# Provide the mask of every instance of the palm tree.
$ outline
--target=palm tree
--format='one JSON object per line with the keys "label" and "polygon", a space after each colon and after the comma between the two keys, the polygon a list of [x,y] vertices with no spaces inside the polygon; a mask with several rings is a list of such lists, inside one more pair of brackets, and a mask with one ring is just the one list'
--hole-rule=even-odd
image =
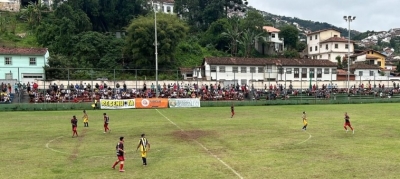
{"label": "palm tree", "polygon": [[255,30],[246,29],[242,34],[242,35],[239,42],[244,48],[244,57],[250,57],[252,50],[256,41],[264,43],[265,33],[263,32],[259,33],[254,31]]}
{"label": "palm tree", "polygon": [[233,17],[229,19],[230,25],[231,25],[229,29],[225,30],[227,31],[220,34],[224,37],[228,37],[231,41],[231,42],[228,47],[230,50],[232,56],[236,56],[238,51],[238,45],[240,37],[242,33],[239,28],[239,18],[234,16],[235,17]]}

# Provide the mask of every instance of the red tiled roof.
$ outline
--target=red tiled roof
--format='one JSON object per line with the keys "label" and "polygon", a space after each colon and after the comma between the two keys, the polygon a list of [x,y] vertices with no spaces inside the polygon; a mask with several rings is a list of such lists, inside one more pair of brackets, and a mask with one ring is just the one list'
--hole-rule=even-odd
{"label": "red tiled roof", "polygon": [[44,55],[46,54],[48,50],[45,48],[16,48],[0,47],[0,54],[3,55]]}
{"label": "red tiled roof", "polygon": [[335,30],[333,31],[341,32],[333,28],[327,28],[329,29],[324,29],[312,32],[308,33],[307,36],[310,35],[315,34],[326,31],[331,30]]}
{"label": "red tiled roof", "polygon": [[349,73],[345,70],[341,69],[337,69],[337,75],[346,75]]}
{"label": "red tiled roof", "polygon": [[225,57],[206,57],[208,58],[204,58],[203,65],[205,61],[206,62],[211,65],[243,65],[258,66],[273,65],[294,66],[305,66],[326,67],[335,67],[338,65],[337,64],[328,60],[316,59],[290,59],[282,58],[278,59],[258,58],[247,58]]}
{"label": "red tiled roof", "polygon": [[190,72],[188,73],[193,72],[193,69],[191,68],[181,67],[180,70],[182,72],[187,73]]}
{"label": "red tiled roof", "polygon": [[[320,42],[320,43],[333,42],[348,42],[348,39],[347,39],[340,37],[333,37],[329,38],[325,40]],[[349,41],[352,43],[354,43],[354,41]]]}
{"label": "red tiled roof", "polygon": [[267,31],[268,32],[280,32],[280,30],[274,27],[270,26],[263,26],[263,29]]}
{"label": "red tiled roof", "polygon": [[349,67],[352,69],[380,69],[380,67],[376,65],[371,65],[363,63],[356,63],[354,64],[353,64]]}

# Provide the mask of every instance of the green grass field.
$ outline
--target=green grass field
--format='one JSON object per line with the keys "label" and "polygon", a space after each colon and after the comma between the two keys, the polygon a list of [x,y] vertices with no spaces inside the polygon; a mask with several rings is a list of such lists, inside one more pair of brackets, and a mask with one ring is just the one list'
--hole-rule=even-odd
{"label": "green grass field", "polygon": [[[41,178],[72,178],[98,179],[103,178],[172,178],[299,178],[395,178],[400,176],[400,126],[397,104],[361,104],[359,105],[302,105],[255,107],[236,107],[236,116],[230,119],[230,108],[215,107],[211,108],[128,110],[88,111],[90,128],[84,128],[81,119],[79,122],[78,130],[80,137],[72,138],[70,119],[74,114],[80,119],[82,115],[82,111],[26,112],[2,112],[0,123],[1,155],[0,178]],[[125,173],[110,169],[116,159],[115,149],[119,136],[125,136],[126,159],[125,164]],[[135,151],[141,133],[145,133],[152,147],[148,155],[148,167],[142,167],[140,153]],[[346,110],[350,115],[352,124],[355,128],[355,134],[345,132],[343,128],[343,114]],[[111,133],[103,134],[102,112],[109,113]],[[309,123],[307,132],[302,131],[301,111],[307,111]]]}

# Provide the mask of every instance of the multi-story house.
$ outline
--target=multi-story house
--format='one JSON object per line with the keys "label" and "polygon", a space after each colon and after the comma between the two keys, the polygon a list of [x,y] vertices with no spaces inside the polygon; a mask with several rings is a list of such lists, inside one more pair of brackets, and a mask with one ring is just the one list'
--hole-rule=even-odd
{"label": "multi-story house", "polygon": [[35,80],[41,80],[45,79],[45,74],[44,67],[48,63],[49,51],[45,48],[14,48],[0,47],[0,59],[3,63],[0,63],[0,79],[20,81],[22,83],[32,82]]}
{"label": "multi-story house", "polygon": [[264,38],[265,43],[258,41],[255,42],[255,47],[259,53],[264,54],[262,55],[269,54],[275,54],[282,53],[284,50],[284,39],[279,37],[279,34],[280,30],[274,27],[268,26],[264,26],[263,29],[264,30],[268,33],[268,37]]}
{"label": "multi-story house", "polygon": [[387,56],[377,51],[370,49],[371,50],[366,50],[360,53],[355,54],[351,56],[350,56],[353,62],[363,62],[367,64],[374,65],[376,65],[383,69],[386,69],[386,64],[385,66],[386,58]]}
{"label": "multi-story house", "polygon": [[354,51],[354,40],[349,43],[348,39],[343,38],[340,36],[340,32],[334,29],[327,29],[323,30],[317,31],[307,34],[307,43],[308,57],[314,59],[327,59],[333,62],[337,62],[336,58],[339,57],[341,59],[349,53],[349,50],[351,55]]}
{"label": "multi-story house", "polygon": [[174,12],[174,0],[155,0],[154,3],[154,4],[156,11],[165,13],[169,14],[173,14]]}

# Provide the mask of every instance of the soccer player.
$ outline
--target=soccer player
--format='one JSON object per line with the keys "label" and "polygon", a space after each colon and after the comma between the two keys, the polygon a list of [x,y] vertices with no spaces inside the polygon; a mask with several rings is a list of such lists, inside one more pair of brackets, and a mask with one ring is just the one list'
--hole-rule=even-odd
{"label": "soccer player", "polygon": [[109,133],[110,129],[108,127],[109,121],[109,117],[105,114],[107,113],[103,113],[104,119],[104,132],[105,134],[108,130]]}
{"label": "soccer player", "polygon": [[88,116],[85,110],[83,110],[84,115],[83,115],[82,119],[83,117],[84,127],[89,127],[88,124]]}
{"label": "soccer player", "polygon": [[350,120],[350,118],[347,113],[346,111],[345,113],[345,119],[344,117],[345,121],[344,128],[346,130],[346,134],[348,131],[347,126],[350,127],[351,131],[352,129],[352,131],[354,135],[354,130],[352,126],[351,125],[349,118]]}
{"label": "soccer player", "polygon": [[122,172],[126,171],[123,169],[124,163],[124,152],[125,154],[124,147],[124,137],[119,137],[120,141],[117,143],[116,147],[117,161],[115,161],[114,165],[113,163],[112,169],[115,169],[115,166],[119,163],[120,163],[120,167],[119,171]]}
{"label": "soccer player", "polygon": [[77,116],[73,116],[73,118],[71,120],[73,134],[72,137],[76,136],[75,135],[75,133],[77,138],[78,136],[77,129],[77,125],[78,121],[76,117]]}
{"label": "soccer player", "polygon": [[306,113],[307,112],[303,111],[302,120],[303,118],[303,123],[304,125],[302,129],[305,130],[306,130],[308,124],[307,119]]}
{"label": "soccer player", "polygon": [[146,137],[145,138],[145,134],[141,134],[141,139],[140,137],[139,143],[137,147],[136,152],[140,147],[141,154],[143,165],[144,166],[148,165],[147,164],[147,159],[146,161],[147,153],[150,149],[150,144]]}
{"label": "soccer player", "polygon": [[232,119],[235,113],[234,110],[234,104],[232,102],[231,107],[231,117]]}

